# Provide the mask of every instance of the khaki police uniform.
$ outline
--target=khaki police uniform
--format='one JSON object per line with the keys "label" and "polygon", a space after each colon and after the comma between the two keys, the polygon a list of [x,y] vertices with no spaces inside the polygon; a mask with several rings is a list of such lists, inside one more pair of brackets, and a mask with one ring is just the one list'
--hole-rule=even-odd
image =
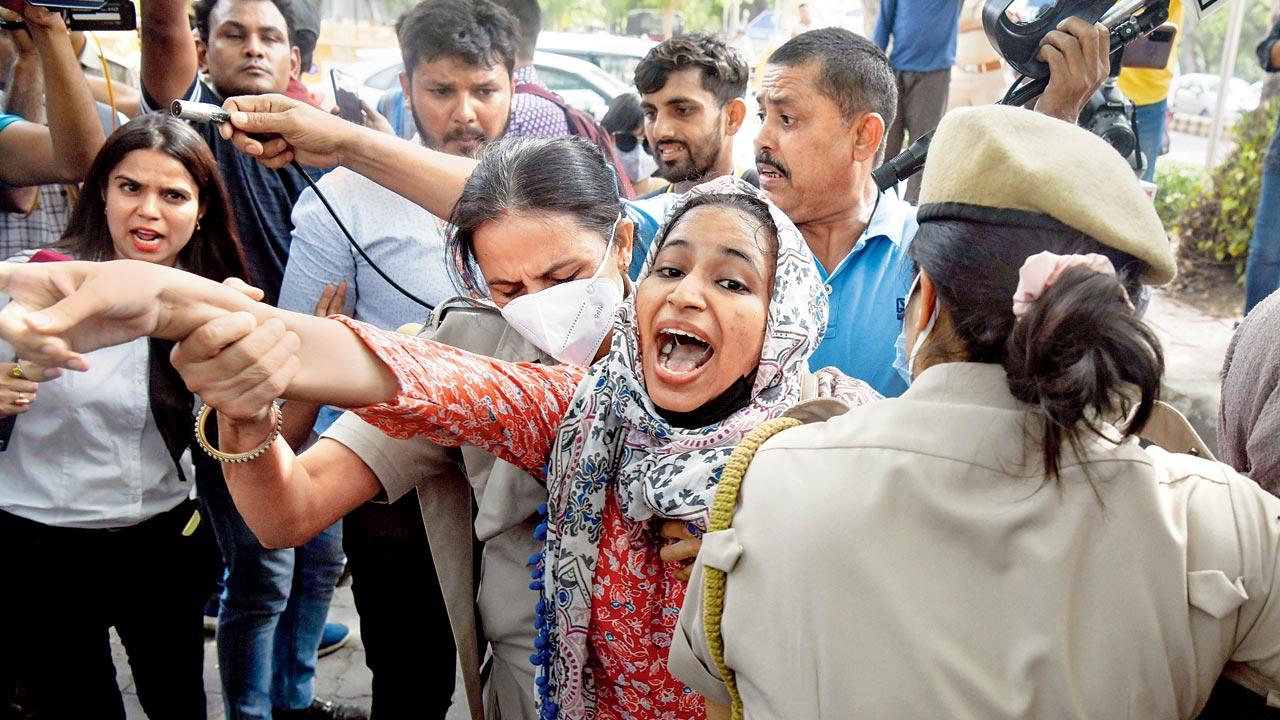
{"label": "khaki police uniform", "polygon": [[747,718],[1192,718],[1198,714],[1225,665],[1229,676],[1280,704],[1280,500],[1218,462],[1141,447],[1134,439],[1117,446],[1093,438],[1080,455],[1064,447],[1060,481],[1045,483],[1037,452],[1028,457],[1027,437],[1038,438],[1038,416],[1011,395],[1001,366],[950,362],[927,368],[900,399],[885,400],[776,435],[759,449],[742,484],[731,529],[705,536],[671,651],[670,669],[696,691],[723,705],[730,701],[707,648],[702,610],[704,566],[726,570],[722,627],[725,661],[735,674]]}

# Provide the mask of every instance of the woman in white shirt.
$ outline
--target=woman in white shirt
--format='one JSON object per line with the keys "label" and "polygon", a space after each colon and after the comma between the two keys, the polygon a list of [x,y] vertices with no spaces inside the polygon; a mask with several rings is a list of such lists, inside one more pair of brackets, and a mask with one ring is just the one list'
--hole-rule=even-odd
{"label": "woman in white shirt", "polygon": [[[38,371],[25,364],[0,366],[8,375],[0,393],[0,416],[15,416],[10,444],[0,458],[0,546],[8,559],[0,613],[17,633],[5,645],[26,688],[27,708],[49,718],[125,718],[109,644],[108,628],[115,628],[127,651],[139,699],[150,718],[205,718],[202,611],[220,568],[209,524],[196,522],[191,458],[193,397],[169,362],[170,343],[145,338],[94,353],[94,368],[87,373],[68,373],[41,384],[38,396],[16,375]],[[216,280],[244,276],[244,266],[219,171],[205,142],[184,123],[158,114],[135,119],[112,134],[93,163],[58,251],[79,260],[136,259],[185,269]]]}

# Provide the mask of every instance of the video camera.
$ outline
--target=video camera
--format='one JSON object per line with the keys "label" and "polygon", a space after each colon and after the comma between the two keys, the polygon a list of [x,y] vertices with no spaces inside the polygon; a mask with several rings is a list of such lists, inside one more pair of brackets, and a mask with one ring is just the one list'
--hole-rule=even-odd
{"label": "video camera", "polygon": [[[136,12],[132,0],[27,0],[32,5],[61,12],[70,31],[131,31],[137,29]],[[13,30],[25,28],[25,23],[20,20],[12,21],[0,21],[0,28]],[[20,12],[21,3],[0,1],[0,5],[15,12]]]}
{"label": "video camera", "polygon": [[[999,104],[1025,106],[1040,96],[1048,85],[1049,67],[1035,57],[1045,36],[1068,17],[1078,17],[1090,23],[1102,22],[1109,30],[1113,75],[1086,107],[1080,124],[1105,138],[1124,155],[1137,157],[1136,170],[1143,166],[1132,124],[1133,107],[1114,84],[1114,77],[1119,71],[1121,56],[1125,47],[1163,27],[1168,19],[1169,0],[1059,0],[1029,21],[1019,22],[1006,13],[1011,0],[987,0],[983,10],[984,29],[993,46],[1020,75]],[[872,176],[881,192],[909,178],[923,168],[933,133],[929,132],[917,139],[899,155],[873,171]],[[1197,0],[1193,8],[1199,16],[1224,5],[1230,0]]]}

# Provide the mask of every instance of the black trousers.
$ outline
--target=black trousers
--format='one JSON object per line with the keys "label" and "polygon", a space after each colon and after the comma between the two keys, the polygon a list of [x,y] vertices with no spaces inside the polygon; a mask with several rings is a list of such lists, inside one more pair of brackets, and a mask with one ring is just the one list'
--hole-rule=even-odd
{"label": "black trousers", "polygon": [[372,720],[427,720],[445,717],[454,688],[456,653],[447,614],[430,553],[416,492],[410,492],[393,504],[366,503],[344,517],[343,544],[352,578],[353,599],[359,615],[366,662],[372,674]]}
{"label": "black trousers", "polygon": [[202,608],[215,583],[218,558],[209,523],[204,520],[190,538],[181,534],[196,505],[188,500],[172,510],[127,528],[93,530],[52,527],[0,511],[0,550],[4,557],[6,589],[0,593],[0,613],[13,633],[11,641],[0,644],[0,651],[25,688],[26,706],[39,720],[126,718],[110,649],[109,628],[115,627],[126,650],[140,703],[151,720],[206,718],[206,702],[203,679]]}

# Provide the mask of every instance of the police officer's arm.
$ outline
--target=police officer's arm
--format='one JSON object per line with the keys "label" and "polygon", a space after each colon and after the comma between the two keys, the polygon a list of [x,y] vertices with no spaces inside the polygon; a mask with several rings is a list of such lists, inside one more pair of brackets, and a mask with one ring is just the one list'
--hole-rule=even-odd
{"label": "police officer's arm", "polygon": [[[353,451],[334,440],[323,438],[299,457],[283,448],[244,466],[245,472],[226,471],[227,485],[242,516],[262,544],[269,548],[287,548],[302,545],[359,506],[375,498],[382,489],[376,476]],[[220,433],[229,428],[220,427]]]}
{"label": "police officer's arm", "polygon": [[142,0],[140,30],[142,51],[140,68],[142,88],[157,108],[166,108],[173,100],[183,98],[190,89],[196,77],[198,66],[197,46],[188,22],[186,0]]}

